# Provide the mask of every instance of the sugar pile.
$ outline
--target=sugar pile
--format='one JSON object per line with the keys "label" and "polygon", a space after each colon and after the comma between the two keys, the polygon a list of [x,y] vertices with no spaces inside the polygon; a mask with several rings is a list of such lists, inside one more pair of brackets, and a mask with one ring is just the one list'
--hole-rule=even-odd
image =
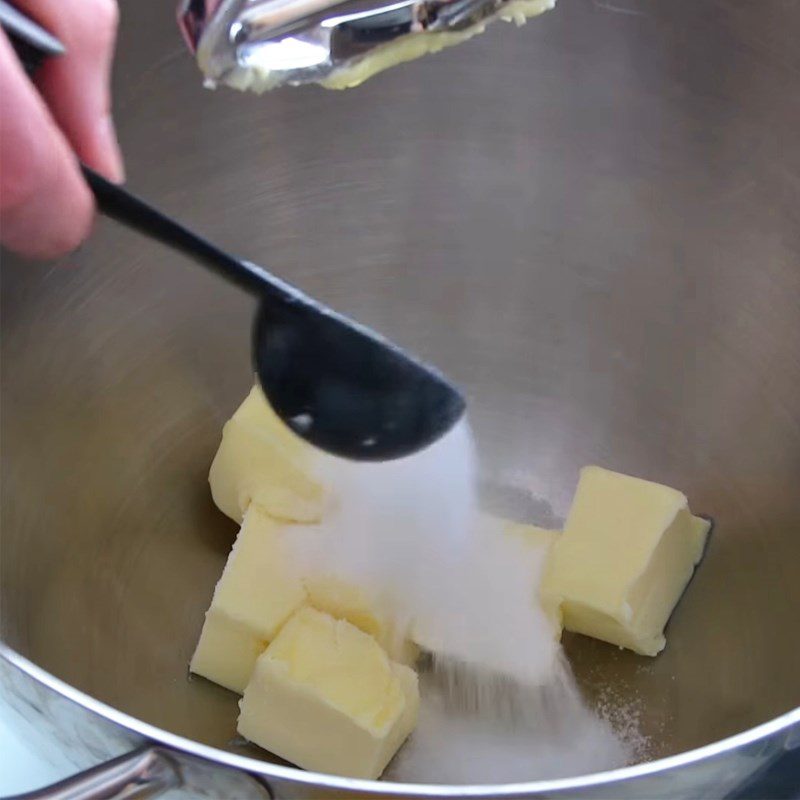
{"label": "sugar pile", "polygon": [[571,777],[614,768],[630,762],[633,752],[628,742],[617,737],[609,724],[590,711],[583,702],[567,664],[559,659],[549,685],[530,691],[512,689],[504,707],[514,703],[515,713],[509,717],[503,710],[494,714],[475,714],[454,706],[438,684],[437,677],[424,673],[421,679],[422,702],[417,727],[385,775],[387,779],[402,782],[490,784]]}
{"label": "sugar pile", "polygon": [[410,635],[431,657],[421,679],[422,709],[417,729],[392,770],[391,778],[409,781],[493,782],[573,775],[624,764],[630,755],[605,723],[584,707],[549,621],[539,607],[536,595],[546,547],[505,531],[502,523],[480,514],[476,500],[477,470],[475,449],[469,425],[463,421],[437,443],[412,457],[380,464],[361,464],[330,460],[325,466],[334,504],[321,527],[292,538],[294,555],[306,572],[335,575],[360,587],[394,622],[398,635]]}

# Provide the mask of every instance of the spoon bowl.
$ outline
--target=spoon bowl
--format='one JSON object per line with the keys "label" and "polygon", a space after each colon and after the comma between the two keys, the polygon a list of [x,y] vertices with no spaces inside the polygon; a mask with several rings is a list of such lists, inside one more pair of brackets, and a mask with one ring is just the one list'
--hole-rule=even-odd
{"label": "spoon bowl", "polygon": [[253,352],[259,381],[274,410],[295,433],[325,451],[354,460],[381,461],[409,455],[436,440],[456,423],[465,410],[464,400],[438,371],[416,360],[374,332],[302,296],[294,303],[261,300],[253,329]]}

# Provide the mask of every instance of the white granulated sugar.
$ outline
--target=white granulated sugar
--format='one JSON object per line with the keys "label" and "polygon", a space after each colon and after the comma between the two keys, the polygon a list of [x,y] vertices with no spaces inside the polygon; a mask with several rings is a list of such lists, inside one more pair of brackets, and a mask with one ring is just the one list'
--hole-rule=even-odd
{"label": "white granulated sugar", "polygon": [[652,757],[653,742],[642,732],[643,712],[643,704],[640,698],[632,697],[628,694],[622,696],[612,687],[606,687],[595,700],[594,707],[598,717],[613,729],[615,733],[626,745],[630,752],[630,762],[636,762],[645,761]]}
{"label": "white granulated sugar", "polygon": [[479,516],[476,501],[476,458],[468,424],[463,423],[421,454],[381,464],[332,463],[328,480],[334,487],[335,504],[318,532],[292,539],[296,548],[303,548],[308,567],[345,578],[364,588],[424,649],[531,683],[546,681],[558,650],[549,623],[536,602],[536,586],[544,551],[528,545],[522,538],[504,534],[501,523]]}
{"label": "white granulated sugar", "polygon": [[360,587],[394,622],[394,629],[411,636],[430,657],[421,681],[422,701],[419,725],[391,771],[396,780],[486,783],[572,775],[623,765],[630,755],[609,727],[583,705],[551,626],[538,603],[537,590],[547,544],[507,532],[502,522],[480,515],[476,501],[477,473],[475,450],[469,426],[464,421],[434,445],[413,456],[378,465],[326,460],[325,470],[333,501],[322,525],[300,531],[290,539],[295,559],[304,572],[334,575]]}
{"label": "white granulated sugar", "polygon": [[511,692],[516,709],[512,719],[506,715],[476,714],[454,708],[435,681],[425,674],[421,680],[422,703],[417,727],[386,773],[386,779],[405,782],[488,784],[571,777],[621,766],[631,761],[631,749],[614,735],[612,728],[585,707],[567,665],[559,659],[550,685],[520,696],[520,692]]}

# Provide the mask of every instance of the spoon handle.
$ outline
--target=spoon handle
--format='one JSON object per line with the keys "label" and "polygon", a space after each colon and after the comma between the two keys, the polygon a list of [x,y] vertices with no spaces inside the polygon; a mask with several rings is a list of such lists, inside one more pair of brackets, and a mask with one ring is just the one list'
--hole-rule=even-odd
{"label": "spoon handle", "polygon": [[144,201],[122,187],[109,181],[85,165],[81,165],[82,172],[103,214],[198,261],[249,292],[263,296],[269,287],[269,276],[263,270],[247,262],[235,258],[201,236]]}

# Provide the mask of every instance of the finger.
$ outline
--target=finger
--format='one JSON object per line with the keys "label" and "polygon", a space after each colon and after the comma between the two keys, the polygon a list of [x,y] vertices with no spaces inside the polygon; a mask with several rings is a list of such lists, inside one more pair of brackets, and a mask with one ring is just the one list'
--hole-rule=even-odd
{"label": "finger", "polygon": [[49,59],[36,76],[36,82],[54,117],[66,135],[81,160],[114,181],[123,181],[124,167],[111,115],[110,75],[117,28],[118,12],[115,0],[78,0],[72,3],[61,0],[23,0],[17,4],[60,40],[66,48],[66,55]]}
{"label": "finger", "polygon": [[92,222],[94,205],[92,197],[78,169],[74,154],[35,89],[25,75],[5,35],[0,32],[0,241],[11,249],[29,256],[45,258],[63,254],[73,249],[88,235]]}

